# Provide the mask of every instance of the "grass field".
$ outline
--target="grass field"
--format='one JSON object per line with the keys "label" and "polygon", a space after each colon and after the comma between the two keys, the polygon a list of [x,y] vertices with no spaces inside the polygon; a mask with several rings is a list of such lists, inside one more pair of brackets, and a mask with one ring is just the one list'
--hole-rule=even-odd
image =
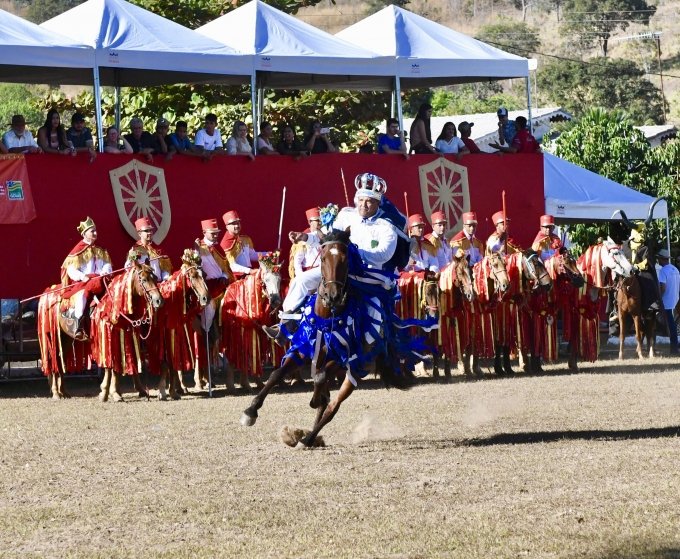
{"label": "grass field", "polygon": [[144,401],[132,395],[122,404],[97,402],[95,380],[71,382],[75,398],[51,402],[44,383],[0,385],[0,557],[345,557],[350,558],[493,557],[680,558],[680,360],[660,359],[649,361],[603,361],[575,376],[558,367],[541,376],[464,382],[459,376],[449,383],[422,382],[408,392],[381,389],[377,382],[368,382],[350,398],[324,432],[328,447],[309,451],[294,450],[279,443],[281,425],[310,426],[309,392],[275,393],[267,401],[254,428],[242,428],[237,421],[250,396],[192,395],[177,402]]}

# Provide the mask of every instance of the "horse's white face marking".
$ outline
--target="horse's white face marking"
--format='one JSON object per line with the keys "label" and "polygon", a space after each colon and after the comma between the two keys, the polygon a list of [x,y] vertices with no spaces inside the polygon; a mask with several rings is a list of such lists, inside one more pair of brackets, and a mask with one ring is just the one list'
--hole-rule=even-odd
{"label": "horse's white face marking", "polygon": [[339,255],[339,250],[335,247],[333,247],[329,249],[329,253],[332,255],[336,256]]}

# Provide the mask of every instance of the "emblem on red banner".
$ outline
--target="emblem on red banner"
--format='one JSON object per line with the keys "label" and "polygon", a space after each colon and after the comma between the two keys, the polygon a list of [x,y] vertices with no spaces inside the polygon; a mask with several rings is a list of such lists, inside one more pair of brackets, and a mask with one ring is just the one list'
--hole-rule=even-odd
{"label": "emblem on red banner", "polygon": [[134,222],[141,217],[148,217],[156,228],[152,240],[159,245],[164,240],[169,230],[171,222],[171,209],[163,169],[149,165],[134,159],[125,165],[109,171],[111,183],[119,219],[125,229],[134,240],[138,238]]}
{"label": "emblem on red banner", "polygon": [[447,220],[448,228],[444,235],[448,237],[462,230],[463,223],[461,218],[463,213],[470,211],[470,200],[467,168],[441,157],[428,164],[419,166],[420,185],[423,208],[429,223],[432,212],[441,211],[445,213]]}

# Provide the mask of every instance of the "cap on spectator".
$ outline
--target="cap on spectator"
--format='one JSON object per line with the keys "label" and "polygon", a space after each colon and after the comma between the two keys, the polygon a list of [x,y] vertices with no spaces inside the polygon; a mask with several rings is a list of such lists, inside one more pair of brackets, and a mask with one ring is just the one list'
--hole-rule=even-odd
{"label": "cap on spectator", "polygon": [[497,112],[497,115],[500,116],[508,116],[508,112],[507,108],[503,107],[500,107]]}
{"label": "cap on spectator", "polygon": [[315,220],[320,221],[320,211],[318,207],[314,207],[314,208],[307,209],[305,213],[307,220],[308,221]]}
{"label": "cap on spectator", "polygon": [[462,217],[464,225],[477,224],[477,216],[475,212],[465,212],[467,213],[463,213]]}
{"label": "cap on spectator", "polygon": [[555,224],[553,215],[547,214],[546,215],[542,215],[540,219],[540,225],[541,227],[548,226],[554,226]]}
{"label": "cap on spectator", "polygon": [[147,217],[141,217],[135,221],[135,225],[136,231],[140,232],[147,231],[153,231],[154,227],[149,218]]}
{"label": "cap on spectator", "polygon": [[505,217],[503,211],[499,211],[495,213],[494,213],[492,217],[492,222],[493,220],[494,225],[498,225],[500,223],[505,221],[509,221],[510,219]]}
{"label": "cap on spectator", "polygon": [[668,260],[670,259],[670,255],[667,249],[662,249],[657,252],[657,257],[663,259]]}
{"label": "cap on spectator", "polygon": [[160,118],[157,120],[156,127],[158,128],[165,127],[169,127],[169,121],[164,118]]}
{"label": "cap on spectator", "polygon": [[14,115],[13,114],[12,119],[10,126],[25,125],[26,123],[25,119],[23,115]]}
{"label": "cap on spectator", "polygon": [[240,221],[240,218],[238,214],[235,210],[232,210],[227,212],[222,216],[225,225],[229,225],[236,222]]}
{"label": "cap on spectator", "polygon": [[219,232],[220,230],[218,226],[217,221],[216,219],[207,219],[201,221],[202,230],[205,232]]}
{"label": "cap on spectator", "polygon": [[408,225],[409,229],[415,226],[419,225],[423,225],[425,224],[425,220],[424,220],[422,215],[420,214],[414,214],[408,217]]}
{"label": "cap on spectator", "polygon": [[466,128],[470,128],[475,125],[474,124],[473,122],[462,121],[458,126],[458,130],[461,131]]}
{"label": "cap on spectator", "polygon": [[436,211],[431,214],[431,223],[434,225],[440,223],[446,223],[447,219],[445,213],[441,211]]}

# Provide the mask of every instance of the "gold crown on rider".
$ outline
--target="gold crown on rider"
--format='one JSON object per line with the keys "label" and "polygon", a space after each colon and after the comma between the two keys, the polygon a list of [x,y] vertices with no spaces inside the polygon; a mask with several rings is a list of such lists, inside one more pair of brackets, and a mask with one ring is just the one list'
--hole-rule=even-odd
{"label": "gold crown on rider", "polygon": [[381,200],[383,195],[387,190],[387,185],[385,180],[378,176],[371,173],[364,173],[356,176],[355,180],[356,196],[359,197],[366,197]]}
{"label": "gold crown on rider", "polygon": [[94,222],[91,217],[88,216],[85,221],[81,221],[77,227],[77,231],[82,235],[88,230],[92,228],[95,228],[96,226]]}

